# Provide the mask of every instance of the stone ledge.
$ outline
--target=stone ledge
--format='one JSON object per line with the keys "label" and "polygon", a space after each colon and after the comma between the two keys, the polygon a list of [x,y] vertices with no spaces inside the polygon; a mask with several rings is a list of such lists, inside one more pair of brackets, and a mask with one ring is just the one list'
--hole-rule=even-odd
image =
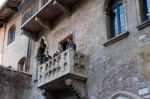
{"label": "stone ledge", "polygon": [[120,40],[129,36],[129,32],[127,31],[125,32],[124,33],[117,36],[109,40],[102,44],[106,47]]}
{"label": "stone ledge", "polygon": [[142,22],[137,26],[138,31],[139,30],[140,30],[148,26],[150,26],[150,20],[147,20]]}

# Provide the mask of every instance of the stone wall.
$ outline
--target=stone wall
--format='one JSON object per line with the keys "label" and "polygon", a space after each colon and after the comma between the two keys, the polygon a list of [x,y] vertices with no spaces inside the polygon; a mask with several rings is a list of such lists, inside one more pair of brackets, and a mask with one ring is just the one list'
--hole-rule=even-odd
{"label": "stone wall", "polygon": [[[149,56],[150,50],[150,35],[149,31],[150,27],[143,28],[142,30],[138,30],[137,27],[141,23],[140,19],[139,0],[126,0],[126,19],[127,29],[129,33],[129,36],[111,45],[104,47],[103,45],[107,40],[107,31],[106,29],[107,25],[106,20],[106,16],[104,10],[104,5],[106,0],[85,0],[87,1],[82,0],[74,9],[71,16],[63,16],[59,23],[53,27],[51,31],[42,31],[42,35],[45,36],[46,40],[48,44],[49,52],[51,56],[58,50],[58,43],[62,40],[68,36],[72,34],[75,42],[77,45],[77,51],[83,53],[89,57],[87,86],[88,90],[87,91],[89,99],[107,99],[115,93],[119,91],[127,91],[139,96],[144,97],[145,94],[149,94],[150,86],[149,78],[150,54]],[[9,22],[6,26],[6,30],[4,46],[3,59],[3,64],[7,66],[11,65],[13,68],[17,68],[18,62],[22,57],[26,56],[27,52],[27,46],[28,38],[21,34],[20,26],[21,24],[21,15],[16,14]],[[9,27],[13,24],[17,24],[16,40],[11,44],[7,47],[7,36]],[[32,94],[32,96],[26,99],[37,99],[39,93],[35,86],[37,84],[33,84],[34,88],[32,88],[32,92],[28,91],[27,90],[27,94]],[[31,68],[34,73],[36,73],[37,64],[31,63],[35,66]],[[0,31],[2,36],[0,36],[2,42],[3,36],[3,27]],[[36,52],[39,46],[40,40],[36,43]],[[32,51],[32,60],[34,59],[35,53],[34,55]],[[2,48],[2,43],[0,43],[0,48]],[[2,49],[0,49],[0,53],[2,53]],[[3,99],[9,99],[8,97]]]}
{"label": "stone wall", "polygon": [[0,66],[0,99],[45,99],[41,94],[40,90],[37,89],[35,85],[36,84],[33,84],[32,80],[32,76],[28,74],[26,74],[22,72],[17,72],[19,71],[9,69],[5,67]]}
{"label": "stone wall", "polygon": [[[146,56],[143,66],[142,66],[140,62],[143,58],[141,57],[142,49],[147,49],[147,51],[144,51],[145,55],[149,52],[149,47],[144,46],[146,45],[149,46],[149,26],[141,30],[138,30],[137,27],[141,22],[139,16],[140,16],[139,9],[138,0],[126,0],[125,5],[126,3],[126,17],[127,31],[129,32],[129,36],[111,45],[104,47],[103,45],[107,40],[107,36],[106,27],[107,25],[106,20],[106,16],[104,10],[104,5],[106,0],[87,0],[80,3],[74,10],[71,16],[64,16],[60,22],[50,31],[43,31],[42,33],[46,38],[47,43],[48,41],[49,52],[51,56],[58,50],[58,43],[69,35],[73,33],[74,40],[77,45],[77,51],[81,52],[89,57],[88,70],[88,79],[87,83],[89,99],[107,99],[115,93],[119,91],[127,91],[135,94],[140,96],[139,92],[144,88],[147,88],[149,91],[149,79],[142,74],[141,67],[145,67],[149,68],[149,55]],[[40,41],[37,44],[37,50]],[[149,69],[148,72],[149,75]]]}
{"label": "stone wall", "polygon": [[[0,47],[4,49],[3,53],[3,57],[2,64],[5,66],[11,66],[15,69],[19,68],[18,67],[18,63],[20,60],[22,58],[27,56],[28,39],[26,36],[22,35],[22,31],[20,29],[21,21],[21,17],[17,12],[16,15],[13,16],[6,25],[5,36],[5,38],[4,36],[2,40],[1,38],[2,41],[4,38],[4,42],[3,40],[4,44],[4,47]],[[8,35],[9,28],[13,25],[15,24],[16,26],[15,39],[16,40],[11,43],[12,44],[7,45]],[[4,27],[0,29],[2,31],[4,30],[5,27]],[[3,32],[1,32],[3,33],[5,32]]]}

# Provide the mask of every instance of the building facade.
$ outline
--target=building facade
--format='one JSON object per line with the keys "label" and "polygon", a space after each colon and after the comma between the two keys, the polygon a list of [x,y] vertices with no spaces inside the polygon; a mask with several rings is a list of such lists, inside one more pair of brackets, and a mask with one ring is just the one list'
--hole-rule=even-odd
{"label": "building facade", "polygon": [[[28,74],[32,74],[32,83],[33,87],[31,87],[31,97],[25,98],[23,99],[43,99],[44,97],[47,99],[150,99],[150,72],[149,68],[150,64],[150,35],[149,31],[150,15],[150,0],[15,0],[15,2],[10,2],[14,0],[10,0],[3,5],[0,11],[0,20],[1,24],[0,33],[0,53],[1,64],[5,66],[11,66],[15,69]],[[41,64],[41,57],[43,52],[47,52],[53,58]],[[66,49],[67,39],[72,39],[76,46],[76,50],[70,49]],[[56,51],[62,51],[57,56],[53,57],[53,56]],[[13,13],[8,15],[5,13]],[[17,9],[17,11],[13,11]]]}

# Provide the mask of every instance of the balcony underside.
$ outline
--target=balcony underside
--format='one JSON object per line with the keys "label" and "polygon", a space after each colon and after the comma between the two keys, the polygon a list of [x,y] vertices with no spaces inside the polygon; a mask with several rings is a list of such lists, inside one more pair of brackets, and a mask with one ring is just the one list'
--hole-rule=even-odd
{"label": "balcony underside", "polygon": [[68,6],[72,7],[70,6],[74,5],[74,3],[78,0],[58,0],[58,1],[67,6]]}
{"label": "balcony underside", "polygon": [[2,26],[4,22],[6,22],[14,15],[17,10],[18,12],[18,6],[20,5],[21,1],[22,0],[6,0],[6,2],[4,2],[4,3],[0,8],[0,25]]}
{"label": "balcony underside", "polygon": [[52,81],[53,82],[48,82],[47,84],[41,85],[39,87],[40,89],[44,89],[48,90],[53,91],[61,90],[67,88],[66,83],[65,83],[67,79],[70,79],[79,80],[83,82],[86,82],[86,77],[83,77],[71,74],[67,74],[59,78]]}
{"label": "balcony underside", "polygon": [[[76,0],[50,0],[37,12],[28,20],[21,26],[22,31],[23,30],[28,31],[29,34],[30,31],[30,35],[32,35],[37,35],[45,29],[50,30],[52,25],[58,18],[64,14],[68,14],[71,12],[69,11],[71,6],[73,6],[73,4],[74,4]],[[34,36],[32,37],[37,37],[38,36]],[[23,33],[26,34],[26,32]],[[36,39],[34,38],[33,38],[34,40]],[[29,35],[26,35],[28,36],[29,36]],[[31,37],[33,36],[30,36]]]}

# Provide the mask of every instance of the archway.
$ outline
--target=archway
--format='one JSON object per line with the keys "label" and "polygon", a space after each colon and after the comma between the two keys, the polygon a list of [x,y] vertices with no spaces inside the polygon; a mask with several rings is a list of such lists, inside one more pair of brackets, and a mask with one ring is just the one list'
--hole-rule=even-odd
{"label": "archway", "polygon": [[23,57],[23,59],[22,57],[18,63],[18,70],[22,72],[28,72],[29,70],[29,69],[26,64],[26,57]]}
{"label": "archway", "polygon": [[142,99],[140,97],[132,93],[124,91],[120,91],[116,93],[109,98],[110,99]]}

